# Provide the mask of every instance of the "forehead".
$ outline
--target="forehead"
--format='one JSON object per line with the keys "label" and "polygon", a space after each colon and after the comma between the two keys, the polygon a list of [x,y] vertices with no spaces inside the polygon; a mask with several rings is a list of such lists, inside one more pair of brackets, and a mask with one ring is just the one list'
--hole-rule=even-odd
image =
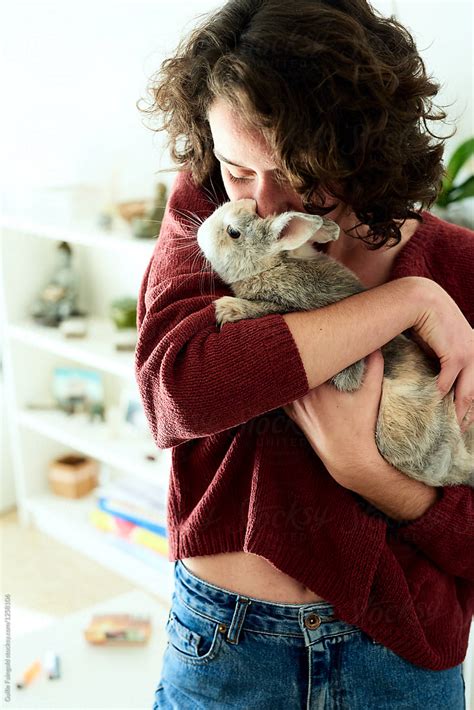
{"label": "forehead", "polygon": [[272,156],[268,145],[263,135],[256,129],[248,127],[240,117],[237,110],[223,99],[215,99],[208,110],[208,118],[215,149],[223,156],[231,161],[249,169],[264,171],[275,170],[275,162]]}

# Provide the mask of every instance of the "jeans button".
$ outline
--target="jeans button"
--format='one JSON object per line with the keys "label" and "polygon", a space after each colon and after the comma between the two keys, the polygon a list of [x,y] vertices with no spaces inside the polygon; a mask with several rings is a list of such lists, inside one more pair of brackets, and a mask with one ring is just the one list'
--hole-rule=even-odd
{"label": "jeans button", "polygon": [[306,616],[304,621],[305,625],[308,629],[314,629],[318,628],[321,624],[321,618],[317,615],[315,613],[311,613]]}

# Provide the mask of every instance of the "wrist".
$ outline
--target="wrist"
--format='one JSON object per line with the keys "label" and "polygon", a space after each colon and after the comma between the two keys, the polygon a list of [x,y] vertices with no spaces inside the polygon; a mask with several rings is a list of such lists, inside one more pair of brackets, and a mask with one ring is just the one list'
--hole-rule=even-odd
{"label": "wrist", "polygon": [[379,465],[376,473],[367,480],[367,476],[361,477],[355,485],[349,487],[373,506],[395,520],[402,521],[415,520],[424,514],[439,499],[440,489],[433,487],[411,478],[399,471],[383,460],[385,465]]}
{"label": "wrist", "polygon": [[392,303],[397,303],[397,310],[393,312],[393,318],[396,323],[396,335],[404,332],[415,326],[432,305],[435,297],[433,288],[436,284],[428,278],[415,276],[407,276],[382,284],[379,288],[381,289],[388,288],[387,295]]}
{"label": "wrist", "polygon": [[425,277],[404,277],[410,280],[409,289],[409,294],[414,310],[414,319],[410,326],[417,326],[430,310],[436,309],[440,296],[445,293],[441,287],[434,281]]}

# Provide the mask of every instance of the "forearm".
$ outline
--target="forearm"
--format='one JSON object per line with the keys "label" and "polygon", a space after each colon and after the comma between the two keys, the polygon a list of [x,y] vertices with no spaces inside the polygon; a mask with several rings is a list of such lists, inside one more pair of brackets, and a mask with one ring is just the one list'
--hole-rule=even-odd
{"label": "forearm", "polygon": [[425,513],[437,500],[440,489],[426,485],[407,476],[391,466],[388,462],[382,459],[377,462],[377,474],[368,479],[361,477],[354,486],[347,486],[361,496],[376,508],[395,520],[415,520]]}
{"label": "forearm", "polygon": [[297,345],[306,373],[310,389],[318,386],[351,364],[379,348],[396,336],[413,325],[419,312],[419,278],[406,277],[355,295],[331,305],[317,310],[284,314],[283,317]]}

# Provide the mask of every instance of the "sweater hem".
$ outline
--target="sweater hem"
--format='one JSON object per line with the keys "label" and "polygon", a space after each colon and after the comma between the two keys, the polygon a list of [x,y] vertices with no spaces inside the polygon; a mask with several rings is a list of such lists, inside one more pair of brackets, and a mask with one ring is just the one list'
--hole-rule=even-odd
{"label": "sweater hem", "polygon": [[[213,531],[213,538],[203,535],[198,532],[176,532],[170,535],[170,544],[168,558],[170,562],[191,557],[243,551],[261,556],[274,566],[319,594],[334,607],[336,615],[342,620],[355,626],[396,655],[418,667],[435,671],[447,670],[457,666],[463,662],[467,653],[470,624],[468,619],[455,643],[436,652],[430,645],[426,644],[423,651],[419,644],[414,643],[414,637],[407,633],[406,626],[402,623],[391,626],[395,633],[387,633],[387,625],[372,623],[369,617],[371,610],[370,600],[350,604],[342,587],[340,595],[334,595],[334,589],[341,586],[338,575],[327,569],[318,581],[318,589],[314,590],[314,579],[308,570],[306,549],[295,555],[293,550],[278,548],[271,545],[264,535],[255,538],[251,544],[244,545],[244,533],[230,529],[224,529],[219,531]],[[364,574],[369,574],[371,587],[375,572],[372,568],[380,553],[380,541],[373,534],[371,547],[367,547],[369,562],[365,563]],[[396,589],[396,604],[400,610],[407,604],[401,586]]]}

